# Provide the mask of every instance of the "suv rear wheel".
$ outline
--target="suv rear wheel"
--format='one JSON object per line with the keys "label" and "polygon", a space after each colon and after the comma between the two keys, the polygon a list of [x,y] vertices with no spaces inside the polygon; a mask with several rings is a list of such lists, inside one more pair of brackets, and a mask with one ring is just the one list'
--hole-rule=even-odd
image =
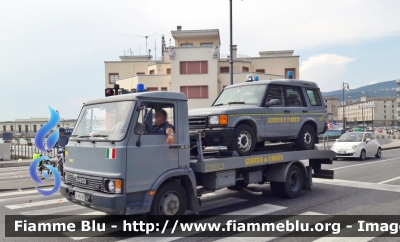
{"label": "suv rear wheel", "polygon": [[295,146],[297,150],[311,150],[315,149],[315,145],[316,135],[314,128],[310,125],[309,124],[305,124],[301,129],[297,138],[295,141]]}
{"label": "suv rear wheel", "polygon": [[242,156],[246,156],[251,154],[254,152],[256,145],[256,137],[254,131],[250,126],[245,124],[241,124],[235,128],[232,139],[232,143],[227,149],[236,151]]}

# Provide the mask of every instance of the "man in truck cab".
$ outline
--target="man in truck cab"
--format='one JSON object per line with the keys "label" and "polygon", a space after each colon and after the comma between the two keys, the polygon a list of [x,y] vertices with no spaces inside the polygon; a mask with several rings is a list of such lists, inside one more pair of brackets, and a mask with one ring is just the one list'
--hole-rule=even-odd
{"label": "man in truck cab", "polygon": [[156,110],[154,115],[155,123],[151,131],[153,133],[161,134],[165,134],[168,136],[166,142],[169,146],[170,145],[174,143],[174,128],[167,120],[167,112],[163,109],[158,109],[160,110]]}

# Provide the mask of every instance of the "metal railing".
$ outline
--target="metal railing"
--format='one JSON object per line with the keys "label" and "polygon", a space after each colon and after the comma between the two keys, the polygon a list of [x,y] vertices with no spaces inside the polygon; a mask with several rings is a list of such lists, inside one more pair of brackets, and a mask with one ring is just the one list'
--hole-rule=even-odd
{"label": "metal railing", "polygon": [[58,149],[54,148],[48,153],[45,153],[39,150],[36,146],[32,146],[21,144],[19,145],[11,145],[10,148],[10,159],[12,160],[25,159],[32,159],[33,155],[36,153],[38,153],[42,155],[45,155],[51,158],[51,157],[55,157],[57,154],[57,150]]}

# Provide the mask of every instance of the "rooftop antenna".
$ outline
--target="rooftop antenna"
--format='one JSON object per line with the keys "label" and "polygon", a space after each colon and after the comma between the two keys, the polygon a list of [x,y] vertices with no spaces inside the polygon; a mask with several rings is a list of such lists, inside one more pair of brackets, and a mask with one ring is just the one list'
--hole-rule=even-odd
{"label": "rooftop antenna", "polygon": [[[136,37],[144,37],[146,40],[146,51],[148,47],[147,45],[147,41],[148,37],[157,36],[155,35],[160,35],[161,32],[166,32],[164,31],[159,31],[154,33],[153,33],[149,35],[143,36],[139,35],[125,34],[123,35],[126,35]],[[150,57],[149,55],[148,58]]]}
{"label": "rooftop antenna", "polygon": [[161,43],[162,41],[161,46],[161,56],[163,61],[164,61],[164,57],[165,43],[165,39],[163,34],[162,36],[162,40]]}

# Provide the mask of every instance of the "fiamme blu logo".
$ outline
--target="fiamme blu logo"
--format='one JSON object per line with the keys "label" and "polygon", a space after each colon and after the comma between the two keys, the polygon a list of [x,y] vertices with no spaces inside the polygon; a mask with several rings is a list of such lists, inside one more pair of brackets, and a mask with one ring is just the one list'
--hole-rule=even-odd
{"label": "fiamme blu logo", "polygon": [[[58,123],[60,119],[59,115],[53,108],[49,107],[50,112],[51,116],[49,121],[40,128],[37,133],[35,139],[35,144],[38,149],[44,153],[49,152],[46,150],[52,150],[58,140],[59,136],[59,131],[58,129],[54,132],[48,136],[46,143],[47,149],[44,144],[45,137]],[[45,196],[49,196],[57,192],[61,185],[61,178],[59,173],[56,168],[50,165],[44,164],[52,173],[54,177],[54,187],[50,190],[45,190],[35,187],[37,191],[41,194]],[[41,156],[33,161],[29,166],[29,170],[30,176],[35,183],[43,185],[44,183],[40,178],[36,170],[40,161],[45,160],[50,160],[49,156]],[[47,172],[44,170],[41,172],[45,179],[49,180],[50,178]]]}

